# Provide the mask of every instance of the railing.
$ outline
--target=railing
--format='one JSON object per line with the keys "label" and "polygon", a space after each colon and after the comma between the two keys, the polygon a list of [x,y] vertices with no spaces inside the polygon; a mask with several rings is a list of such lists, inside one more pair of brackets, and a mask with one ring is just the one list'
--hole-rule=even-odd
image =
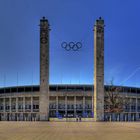
{"label": "railing", "polygon": [[65,104],[59,104],[58,107],[58,109],[65,109]]}
{"label": "railing", "polygon": [[33,109],[33,112],[39,112],[39,109]]}

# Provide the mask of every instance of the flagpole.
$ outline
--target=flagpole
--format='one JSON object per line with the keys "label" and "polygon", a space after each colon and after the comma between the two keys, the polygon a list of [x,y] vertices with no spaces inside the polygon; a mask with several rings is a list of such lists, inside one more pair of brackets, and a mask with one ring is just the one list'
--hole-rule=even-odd
{"label": "flagpole", "polygon": [[33,70],[32,73],[32,78],[31,76],[32,80],[31,78],[31,84],[32,90],[33,92]]}
{"label": "flagpole", "polygon": [[17,73],[17,88],[18,86],[18,71]]}
{"label": "flagpole", "polygon": [[62,71],[60,74],[60,83],[62,86]]}
{"label": "flagpole", "polygon": [[6,83],[6,76],[4,72],[4,91],[5,93]]}
{"label": "flagpole", "polygon": [[4,80],[3,78],[4,82],[3,80],[4,84],[3,82],[4,85],[3,85],[5,89],[5,73],[4,75]]}

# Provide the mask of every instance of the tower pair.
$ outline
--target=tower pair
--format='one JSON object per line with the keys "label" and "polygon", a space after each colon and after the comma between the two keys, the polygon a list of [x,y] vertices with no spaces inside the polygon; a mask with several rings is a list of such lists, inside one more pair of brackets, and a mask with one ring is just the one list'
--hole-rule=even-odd
{"label": "tower pair", "polygon": [[[94,101],[94,117],[95,121],[103,121],[104,119],[104,20],[100,18],[96,21],[96,22],[94,26],[94,97],[93,95]],[[44,16],[43,19],[40,20],[40,120],[44,121],[49,119],[49,33],[50,29],[48,21]]]}

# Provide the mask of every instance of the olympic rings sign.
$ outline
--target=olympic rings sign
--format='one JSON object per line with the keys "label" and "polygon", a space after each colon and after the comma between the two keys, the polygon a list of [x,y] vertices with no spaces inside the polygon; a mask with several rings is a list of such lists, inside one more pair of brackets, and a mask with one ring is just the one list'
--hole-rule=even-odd
{"label": "olympic rings sign", "polygon": [[68,42],[62,42],[61,47],[68,51],[73,50],[73,51],[77,51],[82,47],[82,43],[80,42],[75,42],[77,43],[72,42],[66,43]]}

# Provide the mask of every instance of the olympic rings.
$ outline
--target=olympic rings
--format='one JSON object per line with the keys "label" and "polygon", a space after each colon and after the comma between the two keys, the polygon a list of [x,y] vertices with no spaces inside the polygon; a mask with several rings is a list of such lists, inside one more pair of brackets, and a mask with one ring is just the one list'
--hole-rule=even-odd
{"label": "olympic rings", "polygon": [[66,43],[68,42],[62,42],[61,45],[61,47],[68,51],[73,50],[73,51],[77,51],[82,47],[82,43],[81,42],[77,42],[77,43],[72,42]]}

